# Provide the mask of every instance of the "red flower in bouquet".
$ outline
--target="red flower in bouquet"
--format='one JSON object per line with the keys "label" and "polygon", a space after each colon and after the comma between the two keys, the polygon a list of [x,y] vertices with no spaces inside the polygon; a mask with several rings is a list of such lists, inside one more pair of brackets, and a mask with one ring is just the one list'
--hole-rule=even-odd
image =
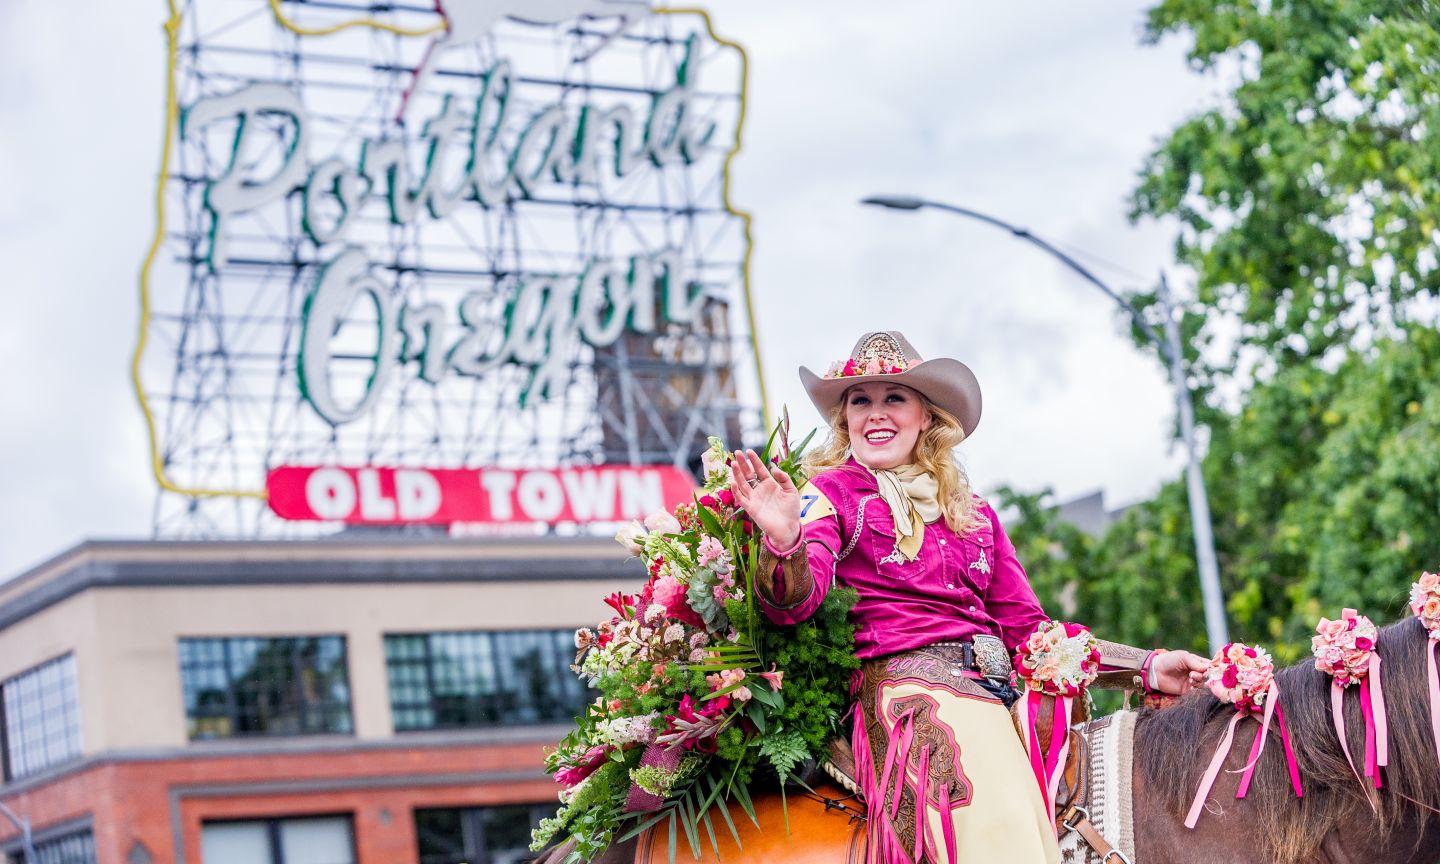
{"label": "red flower in bouquet", "polygon": [[604,764],[612,748],[605,745],[597,745],[590,748],[570,765],[557,771],[554,775],[556,782],[568,788],[575,786],[588,777]]}

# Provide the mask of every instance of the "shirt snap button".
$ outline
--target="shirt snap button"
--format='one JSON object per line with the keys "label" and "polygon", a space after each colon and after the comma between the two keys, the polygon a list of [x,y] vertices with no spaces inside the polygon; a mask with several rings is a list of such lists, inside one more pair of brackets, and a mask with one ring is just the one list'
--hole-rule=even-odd
{"label": "shirt snap button", "polygon": [[971,605],[968,607],[970,612],[976,612],[977,610],[975,605]]}
{"label": "shirt snap button", "polygon": [[947,545],[947,541],[943,538],[939,540],[939,544],[943,546],[943,545]]}

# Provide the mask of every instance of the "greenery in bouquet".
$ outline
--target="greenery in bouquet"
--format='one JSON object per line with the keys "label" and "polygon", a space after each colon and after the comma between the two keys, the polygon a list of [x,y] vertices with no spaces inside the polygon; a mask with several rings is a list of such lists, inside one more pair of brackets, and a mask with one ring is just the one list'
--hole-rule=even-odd
{"label": "greenery in bouquet", "polygon": [[[533,831],[535,852],[568,836],[576,842],[569,861],[588,861],[610,845],[663,822],[669,830],[671,856],[682,833],[698,857],[704,836],[714,848],[717,830],[735,834],[733,804],[754,820],[748,785],[754,780],[791,780],[805,761],[822,756],[828,742],[838,734],[856,661],[848,613],[856,598],[850,589],[832,589],[815,615],[797,626],[774,625],[757,606],[753,580],[763,539],[729,492],[731,454],[713,437],[703,457],[704,485],[693,501],[624,527],[615,538],[645,562],[649,577],[636,594],[615,593],[604,600],[614,614],[595,628],[577,630],[575,671],[600,693],[547,761],[547,768],[561,786],[559,811]],[[809,439],[791,450],[781,425],[761,455],[803,485],[801,454]]]}

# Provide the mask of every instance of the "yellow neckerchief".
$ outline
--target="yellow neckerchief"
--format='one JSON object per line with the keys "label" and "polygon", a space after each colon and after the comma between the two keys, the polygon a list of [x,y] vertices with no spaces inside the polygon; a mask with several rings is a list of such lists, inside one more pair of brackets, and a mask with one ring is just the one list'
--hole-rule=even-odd
{"label": "yellow neckerchief", "polygon": [[937,497],[938,485],[933,476],[913,464],[906,464],[893,469],[869,469],[876,479],[879,494],[889,507],[894,520],[897,540],[893,556],[897,554],[905,561],[915,561],[922,544],[924,525],[939,519],[942,514]]}

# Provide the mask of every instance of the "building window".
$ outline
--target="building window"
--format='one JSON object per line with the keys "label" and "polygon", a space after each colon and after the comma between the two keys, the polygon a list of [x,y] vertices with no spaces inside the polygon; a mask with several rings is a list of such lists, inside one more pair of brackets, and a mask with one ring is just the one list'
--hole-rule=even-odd
{"label": "building window", "polygon": [[[36,864],[95,864],[96,858],[93,836],[89,828],[34,842]],[[25,852],[16,839],[8,844],[8,855],[1,859],[11,864],[26,864]]]}
{"label": "building window", "polygon": [[13,780],[34,774],[54,766],[80,758],[82,754],[76,664],[73,655],[66,655],[38,666],[0,683],[0,701],[3,705],[3,722],[0,726],[0,753],[3,757],[4,779]]}
{"label": "building window", "polygon": [[571,720],[582,711],[587,701],[585,686],[569,668],[575,655],[573,630],[557,630],[386,635],[385,650],[394,726],[397,731],[484,726],[517,725]]}
{"label": "building window", "polygon": [[419,864],[509,864],[532,859],[535,855],[529,851],[531,829],[538,824],[541,818],[553,815],[554,807],[550,803],[479,808],[422,809],[414,811]]}
{"label": "building window", "polygon": [[347,815],[220,822],[206,822],[202,824],[202,864],[355,864],[356,859],[352,820]]}
{"label": "building window", "polygon": [[179,644],[180,671],[191,740],[257,735],[291,735],[317,733],[349,733],[352,729],[344,636],[338,636],[266,638],[185,638]]}

